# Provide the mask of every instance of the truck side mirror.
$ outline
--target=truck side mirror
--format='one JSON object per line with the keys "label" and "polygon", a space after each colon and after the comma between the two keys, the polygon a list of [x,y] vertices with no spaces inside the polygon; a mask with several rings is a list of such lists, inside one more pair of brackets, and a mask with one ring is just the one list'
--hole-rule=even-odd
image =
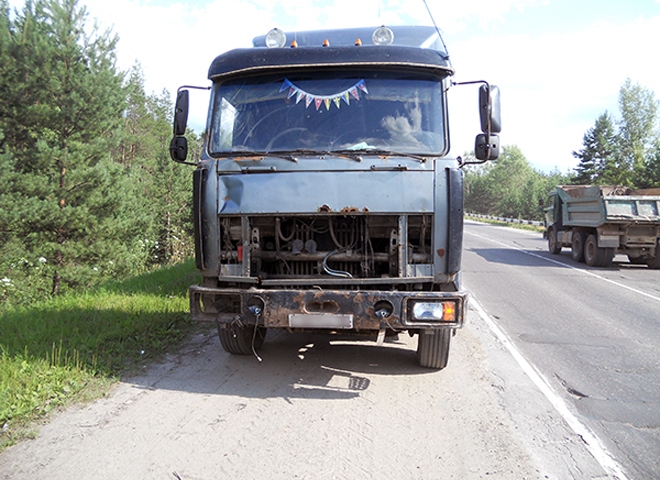
{"label": "truck side mirror", "polygon": [[189,107],[189,90],[180,90],[177,94],[177,99],[176,99],[174,116],[173,129],[174,136],[180,136],[185,135],[186,131]]}
{"label": "truck side mirror", "polygon": [[495,133],[501,133],[500,93],[498,86],[485,84],[479,88],[479,107],[482,132],[486,134]]}
{"label": "truck side mirror", "polygon": [[177,162],[184,162],[187,158],[188,149],[187,138],[184,136],[177,136],[172,138],[170,145],[170,155],[173,160]]}
{"label": "truck side mirror", "polygon": [[482,134],[478,134],[475,140],[475,157],[479,160],[484,161],[495,160],[499,157],[500,149],[500,143],[498,135],[492,134],[493,135]]}

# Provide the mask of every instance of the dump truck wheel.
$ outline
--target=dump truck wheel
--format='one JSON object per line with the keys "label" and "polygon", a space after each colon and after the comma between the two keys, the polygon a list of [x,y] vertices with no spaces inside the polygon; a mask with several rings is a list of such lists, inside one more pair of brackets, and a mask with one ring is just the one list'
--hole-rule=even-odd
{"label": "dump truck wheel", "polygon": [[548,249],[551,254],[558,254],[561,252],[562,248],[561,244],[558,242],[557,233],[553,227],[550,227],[547,232],[548,244]]}
{"label": "dump truck wheel", "polygon": [[601,266],[604,267],[610,267],[616,254],[616,249],[614,248],[604,248],[604,255],[603,262]]}
{"label": "dump truck wheel", "polygon": [[579,232],[575,232],[572,236],[571,253],[573,260],[577,262],[584,262],[584,233]]}
{"label": "dump truck wheel", "polygon": [[425,330],[421,330],[419,334],[417,352],[417,359],[420,366],[426,368],[436,369],[438,370],[447,367],[450,347],[450,341],[452,333],[451,329],[445,328],[441,329]]}
{"label": "dump truck wheel", "polygon": [[649,257],[646,262],[649,267],[653,269],[660,269],[660,256],[656,255],[656,257]]}
{"label": "dump truck wheel", "polygon": [[255,351],[259,349],[262,345],[266,334],[267,329],[263,327],[253,326],[226,325],[226,324],[217,323],[219,340],[224,350],[230,354],[241,355],[246,355],[253,354],[253,341]]}
{"label": "dump truck wheel", "polygon": [[660,269],[660,239],[657,239],[656,244],[656,255],[653,257],[648,257],[646,261],[647,264],[650,268],[655,269]]}
{"label": "dump truck wheel", "polygon": [[651,257],[644,256],[634,257],[628,256],[628,261],[632,264],[638,265],[647,264],[650,258]]}
{"label": "dump truck wheel", "polygon": [[600,256],[599,253],[600,253],[598,247],[597,240],[593,234],[588,236],[584,245],[584,260],[587,265],[592,266],[598,266],[601,260],[602,254]]}
{"label": "dump truck wheel", "polygon": [[599,247],[596,236],[591,233],[587,238],[584,247],[584,259],[587,265],[595,267],[606,267],[610,265],[613,259],[615,252],[615,248],[605,248]]}

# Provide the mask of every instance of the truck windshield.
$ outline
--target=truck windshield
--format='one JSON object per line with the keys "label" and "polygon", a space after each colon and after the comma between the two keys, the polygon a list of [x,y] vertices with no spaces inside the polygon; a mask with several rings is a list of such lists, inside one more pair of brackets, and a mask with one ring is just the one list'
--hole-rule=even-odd
{"label": "truck windshield", "polygon": [[325,153],[335,151],[389,151],[399,153],[440,156],[446,152],[446,132],[441,78],[392,72],[348,73],[340,74],[334,72],[263,76],[234,79],[216,83],[213,96],[211,121],[209,127],[209,153],[213,156],[226,156],[239,153],[269,153],[302,151]]}

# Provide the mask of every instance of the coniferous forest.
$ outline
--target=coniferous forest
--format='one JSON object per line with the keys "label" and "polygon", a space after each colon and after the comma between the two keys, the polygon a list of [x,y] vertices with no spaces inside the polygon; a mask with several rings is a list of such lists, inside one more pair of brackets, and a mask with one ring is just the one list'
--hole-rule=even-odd
{"label": "coniferous forest", "polygon": [[[74,0],[29,0],[21,11],[11,13],[6,0],[0,0],[0,200],[0,301],[7,304],[26,303],[71,291],[86,289],[102,282],[144,272],[156,266],[176,262],[192,255],[192,228],[190,218],[191,186],[191,168],[172,162],[169,157],[172,106],[169,93],[153,94],[145,91],[143,75],[139,64],[127,71],[118,70],[115,50],[118,39],[111,31],[97,31],[85,9]],[[188,142],[199,143],[199,139],[191,131]]]}

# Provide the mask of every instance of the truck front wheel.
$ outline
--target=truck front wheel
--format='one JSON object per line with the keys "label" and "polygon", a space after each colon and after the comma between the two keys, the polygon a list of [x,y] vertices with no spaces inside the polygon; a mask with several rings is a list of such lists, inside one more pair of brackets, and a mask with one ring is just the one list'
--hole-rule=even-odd
{"label": "truck front wheel", "polygon": [[447,366],[449,354],[452,330],[448,328],[432,329],[420,330],[417,351],[417,358],[418,362],[421,367],[440,370]]}
{"label": "truck front wheel", "polygon": [[222,324],[217,322],[219,340],[224,350],[230,354],[241,355],[247,355],[252,354],[257,350],[262,346],[266,333],[267,329],[255,325],[247,326],[232,324]]}
{"label": "truck front wheel", "polygon": [[559,242],[557,237],[557,233],[554,227],[550,227],[547,232],[548,244],[548,249],[551,254],[559,254],[563,248]]}

